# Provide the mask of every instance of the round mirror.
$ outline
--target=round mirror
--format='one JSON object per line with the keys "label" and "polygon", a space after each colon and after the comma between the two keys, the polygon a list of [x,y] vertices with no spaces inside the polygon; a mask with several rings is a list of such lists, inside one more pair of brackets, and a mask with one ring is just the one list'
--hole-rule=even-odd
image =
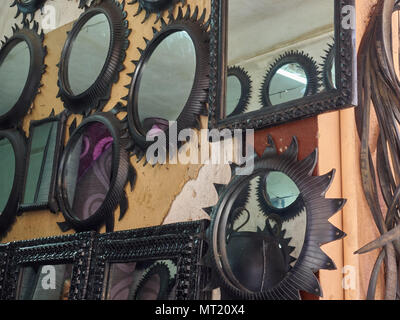
{"label": "round mirror", "polygon": [[81,28],[75,39],[73,40],[67,64],[68,64],[68,84],[72,94],[76,96],[81,94],[89,89],[96,81],[100,75],[103,69],[108,57],[110,49],[111,29],[109,21],[106,15],[99,13],[90,18]]}
{"label": "round mirror", "polygon": [[[244,290],[254,293],[268,291],[281,282],[293,265],[298,257],[304,242],[306,225],[305,213],[294,222],[285,222],[277,215],[273,213],[266,215],[259,207],[256,194],[257,187],[261,179],[265,179],[265,175],[256,175],[234,192],[236,196],[235,201],[226,207],[227,223],[224,231],[226,248],[220,248],[222,253],[222,263],[226,268],[227,275],[231,277],[231,281]],[[280,189],[276,184],[275,176],[268,181],[272,190]],[[246,203],[242,201],[241,193],[246,193],[251,190]]]}
{"label": "round mirror", "polygon": [[269,173],[265,178],[266,194],[266,198],[272,207],[279,209],[284,209],[288,207],[294,203],[298,199],[300,192],[293,180],[289,178],[285,173],[279,172],[274,171]]}
{"label": "round mirror", "polygon": [[226,106],[226,112],[227,116],[231,115],[235,110],[239,103],[241,96],[242,89],[240,81],[236,76],[228,76],[227,81],[227,85]]}
{"label": "round mirror", "polygon": [[297,52],[289,51],[280,57],[271,65],[270,69],[265,77],[261,90],[261,99],[264,107],[269,106],[278,105],[318,93],[318,68],[316,62],[309,56],[301,52]]}
{"label": "round mirror", "polygon": [[137,105],[139,118],[142,128],[142,134],[156,134],[160,131],[165,131],[168,127],[170,121],[176,121],[182,112],[191,94],[196,74],[196,51],[192,40],[189,34],[185,31],[179,31],[171,34],[164,38],[157,46],[148,58],[143,67],[138,92]]}
{"label": "round mirror", "polygon": [[13,146],[10,141],[10,140],[6,138],[2,138],[0,141],[0,191],[1,189],[0,198],[0,215],[2,215],[5,208],[9,200],[14,183],[15,172],[16,164],[16,159]]}
{"label": "round mirror", "polygon": [[28,79],[30,69],[31,61],[30,51],[27,42],[23,41],[15,41],[10,44],[10,49],[5,51],[0,57],[0,80],[1,84],[0,89],[0,116],[4,115],[12,109],[16,105],[22,94]]}
{"label": "round mirror", "polygon": [[304,97],[306,90],[308,81],[304,70],[299,63],[290,63],[280,67],[272,78],[269,88],[269,93],[268,91],[269,98],[272,104],[276,105]]}
{"label": "round mirror", "polygon": [[323,72],[323,81],[326,89],[329,90],[336,89],[336,74],[335,53],[335,45],[330,45],[329,51],[328,51],[326,56],[324,57]]}
{"label": "round mirror", "polygon": [[113,153],[113,138],[111,133],[103,123],[98,122],[94,122],[85,126],[80,136],[71,146],[71,151],[67,154],[64,169],[64,182],[66,186],[66,197],[70,207],[76,218],[80,220],[85,220],[89,218],[97,212],[103,203],[110,188]]}

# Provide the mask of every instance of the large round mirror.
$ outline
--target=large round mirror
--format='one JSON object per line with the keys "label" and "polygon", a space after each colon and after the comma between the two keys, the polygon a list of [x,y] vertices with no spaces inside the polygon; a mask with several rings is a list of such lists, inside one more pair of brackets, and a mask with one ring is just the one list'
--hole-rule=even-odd
{"label": "large round mirror", "polygon": [[9,50],[5,50],[0,57],[0,116],[2,116],[9,112],[17,103],[21,96],[28,79],[31,62],[31,57],[29,48],[27,42],[23,41],[16,41],[10,44]]}
{"label": "large round mirror", "polygon": [[110,99],[110,94],[113,84],[119,80],[119,74],[124,68],[123,64],[126,56],[126,50],[129,45],[128,37],[130,33],[126,19],[127,15],[124,9],[125,2],[121,2],[113,0],[103,0],[101,1],[91,1],[90,7],[85,7],[85,11],[75,23],[67,38],[62,51],[59,66],[59,91],[58,95],[64,103],[64,107],[74,113],[87,115],[93,110],[101,111]]}
{"label": "large round mirror", "polygon": [[[265,179],[265,175],[258,175],[253,177],[233,193],[239,195],[230,207],[225,208],[228,215],[226,227],[222,232],[226,239],[226,248],[221,247],[222,257],[222,263],[226,268],[226,273],[231,276],[231,281],[244,290],[256,293],[270,290],[283,279],[292,267],[298,257],[304,242],[306,226],[306,215],[305,211],[293,221],[289,222],[283,221],[280,216],[272,212],[268,214],[261,210],[257,197],[257,188],[261,179]],[[280,194],[291,194],[292,190],[282,190],[279,179],[270,178],[267,183],[268,189],[275,191],[279,190]],[[240,196],[242,192],[246,193],[250,190],[247,203],[243,204]]]}
{"label": "large round mirror", "polygon": [[161,41],[143,66],[138,92],[138,114],[144,134],[168,128],[169,121],[176,121],[184,108],[188,100],[192,90],[196,73],[196,51],[192,40],[188,33],[184,31],[172,33]]}
{"label": "large round mirror", "polygon": [[311,95],[316,94],[318,89],[318,68],[316,62],[309,56],[299,52],[289,52],[278,58],[274,63],[273,63],[264,80],[261,90],[261,95],[263,106],[268,106],[279,105]]}
{"label": "large round mirror", "polygon": [[103,69],[109,53],[110,47],[111,29],[110,24],[106,15],[100,13],[95,15],[88,20],[82,27],[74,40],[73,40],[67,64],[68,64],[68,84],[72,94],[74,95],[78,95],[84,92],[88,89],[95,83]]}

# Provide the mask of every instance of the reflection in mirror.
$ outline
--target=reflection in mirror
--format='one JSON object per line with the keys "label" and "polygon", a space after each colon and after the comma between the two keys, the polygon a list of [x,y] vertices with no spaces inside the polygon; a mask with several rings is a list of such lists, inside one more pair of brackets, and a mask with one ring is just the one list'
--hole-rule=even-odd
{"label": "reflection in mirror", "polygon": [[326,51],[326,56],[322,59],[324,60],[323,65],[323,78],[324,86],[327,90],[331,90],[336,88],[336,75],[335,54],[335,45],[329,45],[329,50]]}
{"label": "reflection in mirror", "polygon": [[228,116],[232,114],[238,105],[240,100],[242,87],[240,81],[236,76],[232,75],[227,77],[227,95],[226,100],[227,110],[227,114]]}
{"label": "reflection in mirror", "polygon": [[192,39],[186,31],[179,31],[171,34],[162,40],[155,49],[150,56],[143,67],[138,91],[137,110],[143,133],[154,135],[158,132],[167,130],[169,121],[176,121],[183,110],[190,96],[194,83],[196,72],[196,51]]}
{"label": "reflection in mirror", "polygon": [[68,84],[72,94],[76,96],[83,93],[93,85],[101,73],[107,59],[110,50],[111,28],[107,17],[103,14],[99,13],[90,18],[83,26],[76,37],[73,41],[72,46],[68,60]]}
{"label": "reflection in mirror", "polygon": [[[267,189],[273,200],[287,199],[289,204],[296,197],[297,187],[287,180],[282,181],[282,172],[272,172],[267,175],[263,174],[255,176],[239,189],[237,198],[229,208],[229,214],[225,231],[226,247],[226,259],[222,258],[222,262],[231,281],[239,288],[246,291],[255,292],[267,291],[280,283],[294,265],[301,252],[304,243],[306,227],[306,213],[304,209],[292,221],[284,221],[279,214],[262,210],[257,197],[257,189],[262,180],[266,181]],[[282,202],[278,201],[277,205],[282,207]],[[247,202],[242,200],[247,198]]]}
{"label": "reflection in mirror", "polygon": [[31,59],[30,52],[28,45],[25,41],[16,41],[14,46],[9,50],[5,50],[4,55],[0,57],[0,116],[4,115],[13,108],[21,96],[29,75]]}
{"label": "reflection in mirror", "polygon": [[11,195],[11,191],[13,187],[15,174],[16,160],[14,150],[12,145],[10,141],[6,138],[2,138],[0,141],[0,191],[0,216],[5,208]]}
{"label": "reflection in mirror", "polygon": [[35,126],[31,132],[32,136],[30,139],[30,152],[28,155],[28,168],[23,199],[23,205],[47,204],[49,200],[51,182],[53,174],[54,160],[56,149],[57,134],[59,125],[59,121],[49,121],[41,125]]}
{"label": "reflection in mirror", "polygon": [[105,300],[174,300],[176,288],[176,277],[177,271],[176,262],[171,260],[151,260],[128,263],[115,263],[110,265],[108,279],[107,288],[105,294]]}
{"label": "reflection in mirror", "polygon": [[48,265],[43,266],[38,265],[21,267],[20,277],[17,294],[18,300],[68,300],[68,297],[71,284],[73,265],[61,265]]}
{"label": "reflection in mirror", "polygon": [[252,82],[247,72],[243,68],[236,66],[228,68],[227,74],[227,87],[226,104],[227,108],[226,113],[227,117],[233,116],[244,113],[247,108],[251,94],[252,88]]}
{"label": "reflection in mirror", "polygon": [[[289,51],[305,51],[317,64],[321,64],[326,44],[331,42],[334,35],[334,0],[284,0],[278,1],[272,0],[249,1],[244,5],[242,0],[228,0],[228,9],[227,52],[227,67],[240,66],[249,72],[255,88],[261,88],[263,83],[266,72],[269,68],[280,56]],[[271,84],[272,106],[304,97],[304,74],[294,62],[281,68],[274,78]],[[258,110],[263,107],[258,95],[252,95],[247,112]],[[230,95],[228,86],[227,96]],[[308,94],[315,94],[318,92],[312,92]],[[226,109],[225,114],[230,114]]]}
{"label": "reflection in mirror", "polygon": [[104,124],[97,122],[93,122],[84,127],[83,131],[67,155],[63,173],[66,186],[66,193],[69,205],[78,220],[86,220],[96,213],[103,203],[110,188],[113,153],[113,138],[111,133]]}

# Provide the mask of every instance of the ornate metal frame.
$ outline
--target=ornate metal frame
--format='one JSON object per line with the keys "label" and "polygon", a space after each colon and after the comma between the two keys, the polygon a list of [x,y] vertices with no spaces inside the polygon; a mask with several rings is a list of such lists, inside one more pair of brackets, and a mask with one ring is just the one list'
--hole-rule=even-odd
{"label": "ornate metal frame", "polygon": [[144,51],[138,47],[141,57],[139,61],[132,61],[136,67],[135,72],[130,75],[132,79],[128,96],[122,98],[128,102],[127,106],[129,129],[135,142],[133,153],[137,155],[139,159],[144,157],[146,149],[153,143],[146,141],[146,135],[142,133],[141,126],[139,119],[137,102],[139,86],[143,68],[146,64],[151,55],[158,45],[167,37],[175,32],[184,31],[188,33],[192,40],[196,51],[196,73],[191,93],[182,111],[177,120],[177,128],[178,132],[186,128],[200,128],[200,115],[207,115],[207,110],[206,106],[209,81],[209,40],[207,31],[209,22],[205,22],[206,10],[204,10],[200,18],[198,18],[199,11],[197,6],[192,15],[188,5],[185,15],[180,7],[177,17],[170,15],[168,23],[161,19],[161,30],[159,31],[153,28],[154,38],[150,41],[145,39],[147,45]]}
{"label": "ornate metal frame", "polygon": [[42,9],[46,0],[30,0],[29,2],[25,3],[21,0],[14,0],[14,1],[10,6],[10,7],[17,6],[17,13],[15,17],[13,18],[17,18],[22,12],[23,16],[23,20],[25,20],[29,14],[31,17],[30,21],[34,20],[35,13],[37,10]]}
{"label": "ornate metal frame", "polygon": [[[136,180],[136,172],[129,160],[127,149],[130,141],[126,126],[114,115],[118,113],[120,105],[117,105],[111,112],[103,113],[97,113],[84,119],[77,129],[75,120],[69,128],[70,134],[70,138],[65,148],[60,164],[57,182],[57,195],[58,203],[66,221],[62,223],[58,223],[62,231],[65,232],[72,228],[78,231],[97,231],[106,222],[107,233],[113,231],[114,227],[114,212],[118,205],[120,206],[120,220],[124,217],[128,207],[128,202],[125,191],[125,186],[129,180],[132,191]],[[113,138],[113,151],[112,170],[110,187],[105,199],[99,209],[91,216],[85,220],[78,219],[74,213],[69,203],[68,196],[64,179],[64,172],[68,155],[87,125],[97,122],[106,126]]]}
{"label": "ornate metal frame", "polygon": [[[241,174],[248,173],[248,175],[235,175],[236,166],[232,166],[232,180],[227,186],[221,185],[216,185],[216,189],[220,197],[216,206],[204,210],[211,216],[211,223],[206,233],[206,238],[210,246],[207,256],[207,265],[212,269],[212,277],[208,287],[215,288],[219,286],[227,296],[242,299],[255,299],[259,300],[270,299],[300,299],[299,290],[304,291],[317,295],[323,295],[319,283],[314,273],[321,269],[331,270],[336,269],[334,262],[320,249],[321,245],[343,238],[345,234],[330,223],[328,219],[343,207],[346,201],[342,199],[326,199],[325,195],[334,177],[334,170],[323,176],[312,176],[317,160],[317,150],[303,160],[298,161],[298,145],[295,137],[289,148],[280,156],[271,137],[268,137],[269,145],[262,156],[255,159],[254,168],[241,169]],[[296,263],[283,280],[273,288],[264,292],[254,292],[238,288],[231,279],[230,272],[227,268],[229,264],[226,251],[222,249],[225,245],[225,231],[227,224],[227,216],[230,212],[226,208],[232,206],[238,195],[238,189],[256,176],[270,171],[281,171],[290,177],[299,188],[305,203],[307,219],[307,224],[304,242],[300,255]]]}
{"label": "ornate metal frame", "polygon": [[9,258],[10,256],[8,250],[9,252],[9,245],[7,244],[0,244],[0,300],[4,300],[3,295],[3,291],[5,291],[6,285],[6,278],[8,267]]}
{"label": "ornate metal frame", "polygon": [[209,293],[203,290],[207,279],[207,272],[201,264],[206,247],[205,243],[203,239],[205,229],[208,224],[207,220],[202,221],[174,224],[141,229],[104,234],[98,235],[97,240],[95,256],[90,273],[89,290],[88,299],[97,300],[104,299],[104,290],[106,283],[105,275],[108,269],[108,264],[114,262],[119,263],[136,261],[178,259],[178,269],[176,278],[178,282],[176,293],[176,300],[200,300],[209,298]]}
{"label": "ornate metal frame", "polygon": [[[129,46],[128,37],[132,31],[128,27],[127,14],[124,10],[125,2],[120,3],[116,0],[103,0],[100,2],[94,1],[90,7],[86,7],[85,11],[74,25],[68,36],[61,55],[61,59],[58,65],[59,71],[58,85],[59,89],[58,97],[63,101],[65,107],[72,112],[87,115],[94,109],[101,111],[104,106],[108,101],[110,97],[112,85],[119,80],[119,73],[125,68],[123,64],[126,56],[126,50]],[[68,65],[69,57],[74,41],[81,29],[88,20],[98,14],[104,14],[108,19],[111,31],[110,46],[106,61],[100,74],[94,83],[85,91],[79,95],[75,95],[71,92],[68,81]]]}
{"label": "ornate metal frame", "polygon": [[311,117],[326,112],[345,108],[357,105],[357,79],[355,31],[346,21],[355,22],[355,0],[335,0],[335,16],[336,62],[336,69],[338,88],[330,92],[322,92],[314,96],[305,97],[298,101],[290,102],[269,108],[264,108],[242,115],[222,119],[224,115],[222,106],[225,105],[226,84],[227,30],[227,18],[228,0],[212,0],[212,5],[210,39],[211,61],[209,104],[209,128],[228,129],[248,128],[259,129]]}
{"label": "ornate metal frame", "polygon": [[5,138],[9,140],[13,147],[15,156],[15,169],[13,185],[8,201],[5,207],[0,216],[0,239],[8,232],[14,222],[15,221],[21,199],[22,193],[24,174],[26,159],[26,138],[24,134],[17,130],[12,130],[0,131],[0,139]]}
{"label": "ornate metal frame", "polygon": [[[65,136],[66,123],[68,116],[65,111],[57,115],[55,115],[53,110],[49,117],[45,119],[30,122],[30,131],[28,143],[25,172],[24,185],[20,208],[19,212],[48,209],[55,214],[58,210],[58,204],[56,198],[56,181],[60,158],[63,151]],[[50,183],[50,188],[48,196],[48,201],[45,203],[23,203],[28,174],[33,135],[35,128],[50,122],[57,122],[58,126],[56,134],[56,142],[54,151],[54,155],[52,175]],[[48,144],[47,143],[44,157],[46,157]],[[43,163],[42,168],[43,170]]]}
{"label": "ornate metal frame", "polygon": [[153,14],[157,14],[157,17],[155,23],[159,21],[164,11],[168,10],[169,15],[172,15],[174,8],[176,4],[181,3],[183,7],[186,3],[186,0],[158,0],[154,1],[144,0],[133,0],[127,3],[131,5],[138,3],[138,9],[134,16],[138,15],[144,10],[146,14],[142,22],[143,23]]}
{"label": "ornate metal frame", "polygon": [[247,71],[245,71],[242,67],[238,66],[229,67],[227,71],[227,77],[233,76],[237,78],[241,85],[241,95],[238,103],[234,111],[227,115],[228,117],[245,113],[247,109],[251,97],[252,89],[252,81]]}
{"label": "ornate metal frame", "polygon": [[13,47],[20,42],[25,41],[28,45],[31,57],[29,74],[25,86],[19,99],[13,107],[6,113],[0,116],[0,128],[4,129],[18,126],[19,123],[29,110],[41,86],[41,78],[46,69],[46,65],[44,63],[45,57],[47,54],[47,47],[43,46],[44,36],[43,29],[39,34],[39,24],[34,20],[31,30],[28,20],[24,20],[22,29],[16,24],[13,28],[13,36],[9,38],[5,37],[5,40],[1,42],[3,47],[0,50],[0,64]]}
{"label": "ornate metal frame", "polygon": [[315,60],[307,54],[303,52],[295,51],[288,51],[275,60],[275,61],[270,67],[264,78],[264,80],[260,90],[260,101],[263,107],[272,107],[273,105],[269,97],[269,88],[272,80],[277,71],[283,66],[289,63],[296,63],[300,65],[303,69],[305,73],[308,80],[304,96],[309,96],[313,95],[317,93],[319,88],[319,72],[317,64]]}
{"label": "ornate metal frame", "polygon": [[91,261],[94,242],[94,233],[77,233],[77,234],[15,242],[9,243],[10,257],[9,265],[7,271],[6,284],[3,299],[8,300],[17,300],[17,288],[22,266],[37,264],[73,264],[73,271],[69,296],[69,300],[82,300],[86,297],[89,274],[89,269]]}

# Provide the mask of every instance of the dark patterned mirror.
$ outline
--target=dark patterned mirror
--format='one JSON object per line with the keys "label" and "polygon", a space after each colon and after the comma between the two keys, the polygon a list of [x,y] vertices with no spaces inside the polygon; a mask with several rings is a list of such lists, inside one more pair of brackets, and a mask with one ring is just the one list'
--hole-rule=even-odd
{"label": "dark patterned mirror", "polygon": [[[354,0],[288,0],[282,1],[266,0],[254,1],[244,4],[239,0],[213,0],[211,52],[213,73],[211,79],[209,123],[210,128],[228,129],[247,128],[264,128],[317,115],[324,112],[355,106],[357,102],[356,83],[355,12]],[[232,96],[228,69],[235,67],[245,68],[258,92],[251,95],[245,114],[230,116],[230,100]],[[325,61],[326,51],[335,43],[330,57],[329,76],[331,84],[322,83],[321,66]]]}

